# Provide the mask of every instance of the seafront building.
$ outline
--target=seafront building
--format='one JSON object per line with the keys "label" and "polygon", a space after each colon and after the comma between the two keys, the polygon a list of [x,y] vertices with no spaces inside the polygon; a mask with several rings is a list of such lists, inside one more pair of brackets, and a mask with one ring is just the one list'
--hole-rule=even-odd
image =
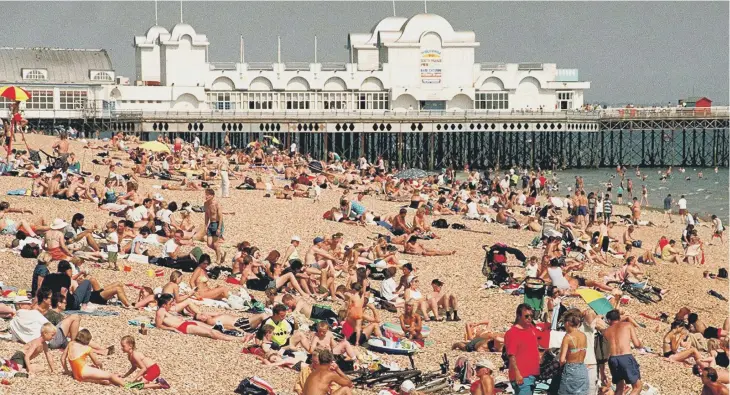
{"label": "seafront building", "polygon": [[[400,165],[434,168],[446,165],[482,167],[498,164],[539,164],[545,166],[611,166],[617,163],[656,164],[728,164],[727,108],[721,117],[717,109],[652,111],[638,110],[586,111],[583,97],[591,82],[580,81],[578,69],[562,69],[551,63],[513,63],[485,62],[475,59],[475,49],[480,45],[473,31],[458,31],[443,17],[433,14],[420,14],[407,18],[387,16],[366,33],[348,34],[346,62],[318,62],[316,51],[311,62],[283,62],[280,49],[275,60],[264,63],[246,62],[244,40],[241,36],[239,62],[223,63],[208,60],[209,39],[183,22],[170,29],[155,25],[133,40],[136,68],[132,79],[117,74],[106,50],[30,48],[0,48],[0,85],[14,84],[28,89],[34,97],[22,107],[32,126],[48,130],[61,125],[84,131],[101,130],[137,133],[147,140],[159,133],[180,134],[187,139],[200,132],[204,144],[222,145],[224,133],[231,133],[230,140],[237,148],[265,135],[273,135],[287,145],[296,141],[301,149],[319,158],[332,149],[345,157],[365,155],[371,160],[382,153]],[[8,113],[0,100],[0,118]],[[687,129],[694,130],[687,145]],[[681,129],[681,140],[674,135]]]}
{"label": "seafront building", "polygon": [[105,50],[24,49],[0,48],[0,80],[29,88],[35,97],[26,105],[29,117],[62,119],[102,116],[104,111],[168,111],[263,112],[267,111],[377,113],[420,110],[443,111],[547,111],[580,109],[583,104],[583,93],[591,84],[580,80],[577,69],[559,69],[555,63],[484,63],[475,59],[475,50],[480,44],[472,31],[456,31],[446,19],[434,14],[419,14],[410,18],[388,17],[377,23],[369,33],[350,33],[347,38],[349,61],[338,63],[312,62],[282,62],[281,57],[268,63],[250,63],[245,61],[245,51],[242,37],[239,63],[212,62],[208,58],[208,38],[187,24],[179,23],[170,30],[154,25],[143,35],[134,37],[136,75],[132,81],[117,75]]}

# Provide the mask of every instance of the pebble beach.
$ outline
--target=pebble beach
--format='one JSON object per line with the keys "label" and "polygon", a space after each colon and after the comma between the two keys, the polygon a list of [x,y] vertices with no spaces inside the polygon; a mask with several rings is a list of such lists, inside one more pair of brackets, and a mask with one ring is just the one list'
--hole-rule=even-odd
{"label": "pebble beach", "polygon": [[[444,353],[452,362],[465,353],[451,350],[451,343],[463,340],[465,322],[489,320],[493,328],[504,331],[511,325],[516,307],[522,300],[522,296],[513,296],[498,289],[483,290],[484,278],[481,269],[485,254],[481,247],[500,242],[519,248],[528,256],[541,256],[542,251],[526,248],[537,233],[448,216],[446,221],[465,224],[472,230],[435,229],[440,239],[423,242],[426,246],[443,250],[457,250],[455,255],[441,257],[399,256],[413,263],[425,293],[427,284],[438,277],[458,298],[460,322],[427,323],[431,326],[430,344],[414,357],[416,368],[435,371]],[[113,317],[83,317],[81,326],[89,329],[95,341],[105,345],[118,345],[123,335],[136,337],[137,348],[160,364],[162,375],[173,387],[168,390],[142,390],[139,394],[181,394],[232,393],[241,380],[250,376],[259,376],[272,384],[278,394],[292,394],[297,373],[289,369],[265,367],[252,356],[241,353],[242,345],[152,329],[144,336],[127,321],[141,317],[154,318],[151,312],[104,307],[120,313]],[[305,251],[315,237],[343,233],[345,242],[373,243],[367,239],[384,230],[376,226],[356,226],[322,220],[322,213],[338,205],[340,191],[324,190],[319,202],[304,198],[281,200],[264,197],[265,191],[244,191],[233,189],[230,198],[221,200],[222,209],[236,213],[225,217],[225,250],[232,254],[236,244],[245,240],[265,251],[285,249],[293,234],[302,238],[301,251]],[[706,264],[700,265],[659,263],[645,268],[654,283],[669,291],[662,302],[647,306],[634,300],[622,307],[646,328],[637,328],[642,342],[656,352],[661,351],[663,335],[669,330],[669,324],[640,317],[639,313],[656,316],[663,312],[673,316],[682,306],[697,311],[708,324],[720,327],[728,315],[728,303],[709,295],[710,289],[729,297],[728,280],[704,278],[703,271],[716,273],[720,267],[728,268],[728,241],[721,245],[717,238],[708,246],[713,231],[707,222],[698,227],[700,237],[705,243]],[[50,373],[42,357],[35,359],[32,364],[43,369],[29,378],[13,378],[8,385],[0,385],[0,393],[41,395],[66,393],[127,394],[129,390],[78,382],[60,373],[60,351],[51,351],[57,373]],[[687,365],[669,362],[657,354],[636,354],[644,382],[658,388],[661,394],[674,395],[699,394],[702,384]],[[68,221],[74,213],[81,212],[86,216],[86,226],[103,224],[110,219],[108,212],[99,210],[95,204],[43,198],[4,196],[12,207],[30,209],[34,214],[8,214],[13,219],[62,218]],[[154,288],[164,285],[172,270],[155,266],[119,261],[132,267],[131,273],[90,267],[91,274],[103,284],[118,282]],[[6,250],[0,253],[0,282],[23,289],[30,289],[35,260],[22,258]],[[672,225],[665,222],[660,212],[645,210],[641,219],[652,221],[657,227],[639,227],[633,236],[643,241],[644,248],[652,248],[661,236],[679,240],[683,227],[678,217]],[[161,192],[166,200],[203,205],[203,192],[172,191],[153,189],[161,181],[142,178],[139,189],[143,194]],[[108,168],[90,163],[97,151],[85,150],[81,142],[71,141],[71,150],[82,163],[82,170],[106,177]],[[368,195],[362,201],[368,209],[383,215],[396,213],[402,204],[381,200],[378,196]],[[115,355],[99,357],[104,369],[121,375],[130,367],[126,356],[118,351]],[[30,188],[32,179],[0,176],[0,193],[19,188]],[[30,146],[50,152],[54,137],[27,135]],[[0,356],[7,358],[22,347],[19,343],[0,341]],[[498,366],[503,366],[498,353],[472,354],[471,359],[488,358]],[[409,365],[408,358],[380,355],[405,367]],[[595,278],[600,267],[585,267],[583,277]],[[585,302],[571,297],[565,304],[585,309]],[[385,321],[397,322],[396,314],[379,310]],[[147,272],[150,268],[164,270],[164,277],[150,277]],[[211,281],[235,292],[238,288],[220,279]],[[126,287],[127,296],[136,301],[138,291],[132,287]],[[629,214],[628,207],[615,205],[617,214]],[[203,214],[193,213],[193,222],[203,224]],[[2,248],[12,240],[12,236],[0,236]],[[523,276],[523,268],[509,267],[516,275]],[[616,225],[616,234],[622,234],[626,227]],[[263,299],[263,293],[252,291],[252,296]],[[212,253],[203,243],[195,243],[207,252]],[[0,329],[7,329],[7,321],[0,321]],[[689,205],[695,207],[703,203],[689,200]],[[508,264],[516,266],[518,262],[511,258]],[[617,266],[619,258],[608,258]],[[55,262],[48,266],[55,273]],[[506,371],[495,375],[506,378]],[[355,393],[373,393],[357,389]],[[238,185],[239,180],[232,180],[232,186]],[[127,166],[132,162],[119,159]]]}

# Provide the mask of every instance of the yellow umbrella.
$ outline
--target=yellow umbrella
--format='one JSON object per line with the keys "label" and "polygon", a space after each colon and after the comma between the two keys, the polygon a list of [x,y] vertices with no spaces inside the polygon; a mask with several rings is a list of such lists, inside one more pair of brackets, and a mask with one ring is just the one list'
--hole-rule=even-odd
{"label": "yellow umbrella", "polygon": [[279,145],[281,144],[279,140],[276,137],[272,136],[264,136],[264,138],[268,138],[275,144]]}
{"label": "yellow umbrella", "polygon": [[161,152],[170,153],[170,149],[167,145],[157,141],[150,141],[145,143],[144,143],[139,146],[140,149],[146,150],[154,152]]}
{"label": "yellow umbrella", "polygon": [[31,94],[27,91],[21,88],[13,86],[8,86],[6,87],[0,87],[0,96],[8,99],[11,101],[26,101],[31,98]]}

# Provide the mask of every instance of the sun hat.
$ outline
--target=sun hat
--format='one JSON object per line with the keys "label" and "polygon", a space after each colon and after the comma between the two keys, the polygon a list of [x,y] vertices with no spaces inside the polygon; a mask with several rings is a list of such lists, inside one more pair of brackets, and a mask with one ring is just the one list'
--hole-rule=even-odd
{"label": "sun hat", "polygon": [[54,219],[50,227],[51,229],[55,230],[59,230],[64,228],[68,226],[68,224],[63,220],[59,218],[55,218],[57,219]]}
{"label": "sun hat", "polygon": [[480,359],[475,365],[476,369],[482,368],[486,368],[492,371],[496,370],[495,369],[494,365],[490,360],[486,359]]}
{"label": "sun hat", "polygon": [[416,388],[415,384],[410,380],[406,380],[401,384],[400,389],[400,390],[404,392],[409,393],[415,390]]}
{"label": "sun hat", "polygon": [[294,241],[301,242],[301,238],[300,237],[295,235],[291,237],[291,241]]}

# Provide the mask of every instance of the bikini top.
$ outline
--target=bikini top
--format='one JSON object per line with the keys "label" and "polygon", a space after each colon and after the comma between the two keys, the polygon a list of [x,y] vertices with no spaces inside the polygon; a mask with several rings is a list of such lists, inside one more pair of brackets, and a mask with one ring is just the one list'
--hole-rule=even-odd
{"label": "bikini top", "polygon": [[[585,351],[588,349],[585,347],[580,347],[582,348],[576,347],[572,347],[569,349],[571,353],[576,353],[581,351]],[[567,335],[569,336],[569,340],[571,344],[571,345],[575,345],[574,340],[572,335]]]}

